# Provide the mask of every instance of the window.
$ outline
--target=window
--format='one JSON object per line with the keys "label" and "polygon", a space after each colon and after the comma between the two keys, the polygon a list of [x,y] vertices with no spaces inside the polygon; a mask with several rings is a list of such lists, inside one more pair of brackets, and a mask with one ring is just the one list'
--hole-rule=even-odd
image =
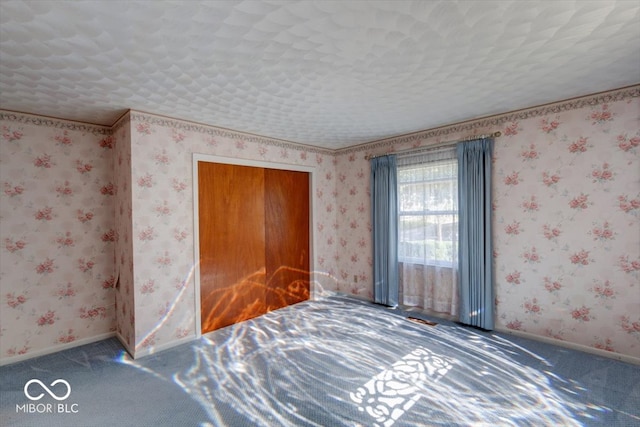
{"label": "window", "polygon": [[407,263],[453,267],[457,265],[458,253],[458,207],[457,162],[454,149],[447,149],[411,157],[407,159],[398,159],[399,241],[398,253],[399,261]]}

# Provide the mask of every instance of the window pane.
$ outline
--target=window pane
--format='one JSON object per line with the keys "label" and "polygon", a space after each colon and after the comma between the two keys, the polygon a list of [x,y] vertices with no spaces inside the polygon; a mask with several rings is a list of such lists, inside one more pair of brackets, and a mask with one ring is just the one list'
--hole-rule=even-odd
{"label": "window pane", "polygon": [[421,165],[404,166],[398,169],[399,191],[399,256],[402,261],[425,264],[450,265],[457,263],[458,218],[457,211],[457,160],[447,160]]}

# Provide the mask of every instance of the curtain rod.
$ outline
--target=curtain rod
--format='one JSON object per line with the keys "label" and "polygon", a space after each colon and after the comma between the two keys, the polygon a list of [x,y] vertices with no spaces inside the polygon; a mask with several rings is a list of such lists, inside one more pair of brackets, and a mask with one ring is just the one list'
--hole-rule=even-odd
{"label": "curtain rod", "polygon": [[501,136],[501,132],[497,131],[490,134],[476,135],[469,136],[459,140],[445,141],[434,145],[418,147],[399,151],[399,152],[376,155],[366,155],[365,158],[366,160],[370,160],[374,158],[383,156],[391,154],[407,154],[413,152],[425,151],[442,147],[455,144],[461,142],[471,141],[471,140],[487,138],[496,138]]}

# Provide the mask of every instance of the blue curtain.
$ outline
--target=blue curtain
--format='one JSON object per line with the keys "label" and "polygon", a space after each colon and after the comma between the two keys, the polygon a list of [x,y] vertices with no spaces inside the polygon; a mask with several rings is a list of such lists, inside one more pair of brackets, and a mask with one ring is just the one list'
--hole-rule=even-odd
{"label": "blue curtain", "polygon": [[493,259],[492,228],[492,211],[491,186],[493,139],[479,139],[472,141],[459,143],[457,147],[458,165],[459,241],[460,323],[475,326],[491,331],[494,326]]}
{"label": "blue curtain", "polygon": [[398,257],[397,253],[398,243],[397,209],[397,176],[396,159],[394,155],[371,158],[371,200],[372,212],[374,291],[374,302],[392,307],[396,307],[398,303]]}

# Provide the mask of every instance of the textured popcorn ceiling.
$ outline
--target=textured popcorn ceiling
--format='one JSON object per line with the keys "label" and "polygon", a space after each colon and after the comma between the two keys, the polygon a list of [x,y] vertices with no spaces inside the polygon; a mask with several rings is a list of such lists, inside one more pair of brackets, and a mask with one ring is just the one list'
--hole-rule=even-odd
{"label": "textured popcorn ceiling", "polygon": [[0,6],[0,108],[101,124],[110,125],[128,108],[329,148],[339,148],[470,119],[640,83],[640,0],[556,1],[240,1],[167,2],[155,1],[1,1]]}

